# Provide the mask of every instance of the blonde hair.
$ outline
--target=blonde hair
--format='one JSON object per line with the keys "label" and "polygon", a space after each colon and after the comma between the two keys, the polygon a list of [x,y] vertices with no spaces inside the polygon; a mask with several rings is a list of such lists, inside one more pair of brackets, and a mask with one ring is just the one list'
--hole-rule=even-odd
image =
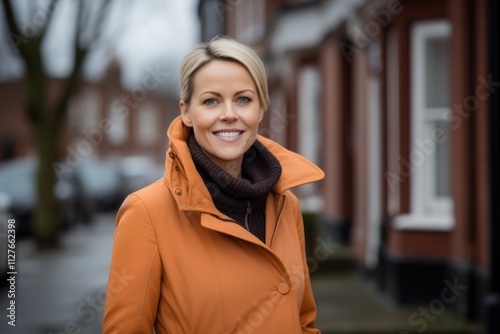
{"label": "blonde hair", "polygon": [[261,107],[266,110],[270,103],[267,81],[266,69],[264,64],[255,51],[249,47],[238,42],[228,37],[222,36],[218,36],[208,42],[202,43],[195,47],[191,52],[186,55],[181,64],[181,68],[180,79],[181,83],[180,92],[180,98],[184,103],[189,104],[193,92],[194,78],[197,70],[210,61],[217,60],[238,62],[248,70],[255,84]]}

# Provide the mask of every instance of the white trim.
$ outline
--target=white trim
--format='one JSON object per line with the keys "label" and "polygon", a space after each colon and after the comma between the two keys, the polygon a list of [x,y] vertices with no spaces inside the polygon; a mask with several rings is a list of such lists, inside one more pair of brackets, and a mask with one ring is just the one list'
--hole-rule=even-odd
{"label": "white trim", "polygon": [[377,254],[381,241],[380,233],[382,216],[381,203],[382,194],[381,177],[382,173],[381,160],[382,153],[381,150],[381,136],[380,129],[381,125],[380,118],[381,113],[380,98],[381,94],[380,81],[379,77],[369,77],[367,84],[367,88],[368,96],[366,109],[368,113],[368,123],[367,132],[368,132],[366,145],[368,148],[367,157],[367,164],[370,168],[367,168],[368,189],[367,194],[367,215],[366,220],[368,223],[368,235],[366,251],[366,266],[369,268],[375,268],[378,264],[378,258]]}
{"label": "white trim", "polygon": [[[426,43],[430,38],[449,37],[451,33],[451,25],[448,20],[441,20],[423,21],[413,24],[411,31],[411,91],[411,146],[410,155],[408,160],[411,178],[410,205],[410,214],[395,217],[394,226],[399,229],[450,231],[454,227],[453,208],[453,202],[451,196],[439,197],[435,195],[435,153],[437,141],[433,134],[435,122],[445,120],[450,108],[437,107],[433,108],[426,105],[425,87],[426,83]],[[450,141],[449,137],[445,140]]]}
{"label": "white trim", "polygon": [[305,48],[317,46],[328,32],[334,30],[343,23],[348,15],[364,4],[368,0],[350,0],[348,1],[328,1],[320,5],[284,14],[278,17],[270,36],[270,44],[269,48],[272,53],[283,53],[289,50]]}
{"label": "white trim", "polygon": [[319,96],[321,88],[321,78],[318,68],[314,66],[306,66],[299,70],[298,83],[299,88],[298,95],[298,153],[317,165],[320,163],[321,135],[321,122],[319,112]]}
{"label": "white trim", "polygon": [[454,225],[454,221],[453,217],[449,216],[422,216],[411,214],[406,215],[401,215],[396,217],[393,222],[393,226],[397,229],[402,230],[411,230],[434,231],[449,231],[453,230]]}
{"label": "white trim", "polygon": [[[321,141],[322,135],[321,130],[321,123],[319,111],[319,96],[321,89],[321,78],[318,68],[314,66],[305,66],[299,70],[298,83],[298,122],[297,127],[298,139],[298,153],[306,158],[314,164],[319,165],[321,156]],[[301,199],[301,206],[304,211],[319,211],[323,206],[323,202],[321,198],[318,183],[310,183],[300,187]]]}

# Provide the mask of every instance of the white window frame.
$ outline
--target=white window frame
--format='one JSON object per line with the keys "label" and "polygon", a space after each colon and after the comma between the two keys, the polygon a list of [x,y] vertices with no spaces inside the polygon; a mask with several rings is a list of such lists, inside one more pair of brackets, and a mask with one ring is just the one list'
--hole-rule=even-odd
{"label": "white window frame", "polygon": [[[425,93],[426,41],[431,38],[451,37],[451,23],[447,20],[442,19],[417,22],[413,26],[411,32],[411,120],[411,147],[410,154],[423,156],[422,163],[416,164],[416,160],[409,159],[411,170],[410,214],[396,217],[395,222],[396,228],[400,229],[450,231],[454,228],[453,207],[452,196],[440,197],[435,196],[434,188],[435,184],[435,144],[433,148],[433,153],[429,154],[418,143],[428,142],[436,143],[433,133],[435,121],[445,121],[450,112],[451,107],[430,108],[425,105],[426,98]],[[450,141],[450,135],[445,140]]]}
{"label": "white window frame", "polygon": [[[322,138],[321,127],[321,121],[319,111],[319,103],[321,91],[321,75],[318,68],[312,65],[308,65],[301,68],[299,72],[298,85],[298,129],[297,133],[298,137],[298,153],[317,165],[320,165],[321,153],[321,142]],[[301,186],[300,201],[303,211],[318,212],[323,209],[324,203],[320,193],[318,183],[312,183]]]}

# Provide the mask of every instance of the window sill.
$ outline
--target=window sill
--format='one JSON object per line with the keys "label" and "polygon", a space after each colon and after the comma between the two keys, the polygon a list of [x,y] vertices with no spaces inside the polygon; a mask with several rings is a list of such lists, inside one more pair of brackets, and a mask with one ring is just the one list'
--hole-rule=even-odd
{"label": "window sill", "polygon": [[454,218],[450,215],[426,215],[409,214],[405,215],[401,215],[394,218],[393,223],[393,227],[398,230],[431,231],[435,231],[448,232],[453,230],[454,224]]}

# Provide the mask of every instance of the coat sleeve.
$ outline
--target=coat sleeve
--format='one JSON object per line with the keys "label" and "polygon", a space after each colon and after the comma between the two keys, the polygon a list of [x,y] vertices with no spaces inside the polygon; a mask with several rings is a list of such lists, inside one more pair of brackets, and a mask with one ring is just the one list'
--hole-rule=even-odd
{"label": "coat sleeve", "polygon": [[117,226],[114,239],[103,324],[103,334],[152,333],[156,317],[160,294],[162,268],[158,250],[157,240],[149,212],[139,196],[132,194],[127,197],[118,213],[116,222]]}
{"label": "coat sleeve", "polygon": [[320,330],[314,327],[317,314],[317,310],[313,294],[309,273],[305,248],[304,225],[299,203],[297,199],[296,200],[294,212],[296,218],[298,234],[300,239],[300,245],[303,258],[304,274],[304,294],[302,304],[300,310],[300,320],[302,333],[313,334],[319,334]]}

